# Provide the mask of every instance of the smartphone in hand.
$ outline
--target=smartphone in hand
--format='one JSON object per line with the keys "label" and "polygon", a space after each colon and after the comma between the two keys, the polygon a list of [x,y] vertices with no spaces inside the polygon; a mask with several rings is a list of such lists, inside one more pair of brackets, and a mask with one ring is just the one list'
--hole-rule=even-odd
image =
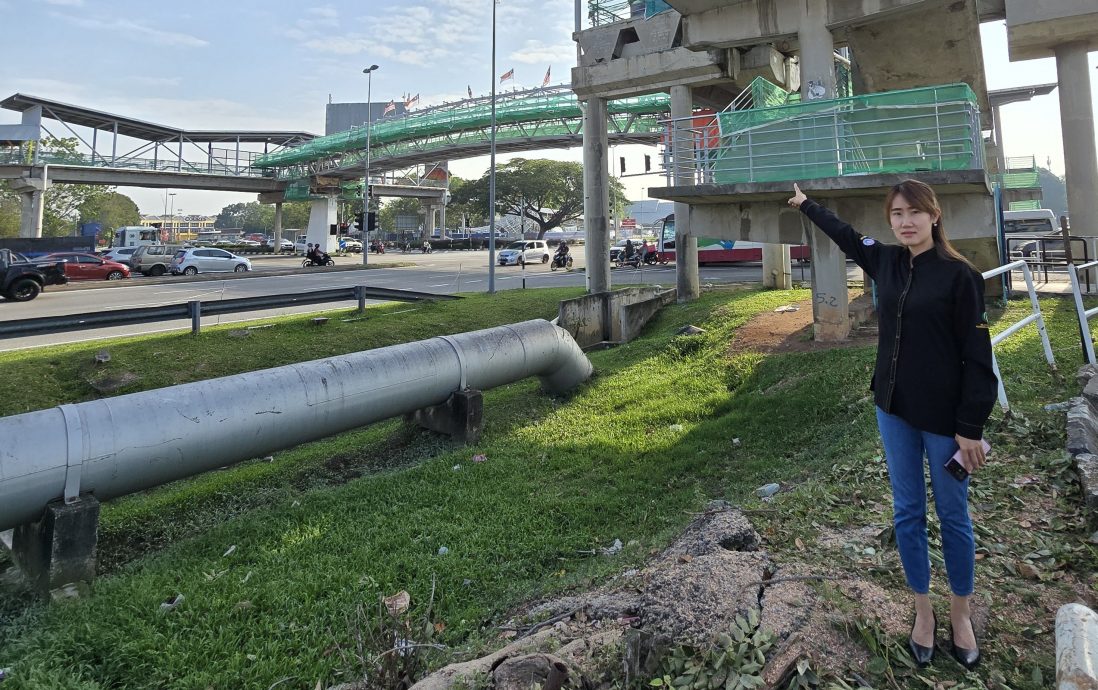
{"label": "smartphone in hand", "polygon": [[[946,470],[959,481],[963,481],[969,476],[969,472],[961,461],[961,452],[960,448],[947,462],[945,466]],[[981,443],[985,454],[989,452],[991,447],[987,440],[981,439]]]}

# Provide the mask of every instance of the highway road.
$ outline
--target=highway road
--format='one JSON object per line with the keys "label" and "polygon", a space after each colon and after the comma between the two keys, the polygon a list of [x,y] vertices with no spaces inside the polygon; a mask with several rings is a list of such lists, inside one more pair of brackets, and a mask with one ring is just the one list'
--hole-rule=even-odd
{"label": "highway road", "polygon": [[[128,281],[48,287],[38,298],[26,304],[0,300],[0,321],[104,311],[105,310],[181,303],[193,300],[207,301],[272,294],[300,293],[314,290],[361,285],[447,294],[488,290],[487,252],[438,252],[428,255],[394,253],[368,257],[373,265],[406,261],[414,266],[346,270],[342,268],[361,264],[361,256],[336,257],[337,268],[300,269],[300,259],[271,257],[253,259],[254,271],[248,274],[226,274],[216,279],[197,280],[168,276],[153,280],[138,276]],[[519,267],[496,267],[496,290],[584,285],[581,250],[574,271],[550,271],[547,265],[528,265],[524,270]],[[1,351],[111,337],[189,328],[189,320],[0,340]],[[675,265],[611,270],[612,284],[675,284]],[[751,264],[700,268],[701,283],[720,284],[761,281],[761,266]],[[203,318],[203,325],[246,321],[277,315],[314,312],[332,308],[323,304]],[[794,265],[794,280],[809,280],[809,270]]]}

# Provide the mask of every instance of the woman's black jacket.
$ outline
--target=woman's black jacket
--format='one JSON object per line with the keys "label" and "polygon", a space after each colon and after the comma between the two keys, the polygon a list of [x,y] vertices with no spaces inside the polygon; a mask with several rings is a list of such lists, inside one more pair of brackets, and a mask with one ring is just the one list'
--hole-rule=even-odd
{"label": "woman's black jacket", "polygon": [[806,199],[799,208],[876,282],[879,326],[877,361],[871,386],[877,406],[920,430],[942,435],[979,439],[996,400],[997,380],[992,367],[992,351],[984,303],[983,278],[966,263],[940,256],[935,247],[912,258],[906,247],[882,244],[862,235],[822,205]]}

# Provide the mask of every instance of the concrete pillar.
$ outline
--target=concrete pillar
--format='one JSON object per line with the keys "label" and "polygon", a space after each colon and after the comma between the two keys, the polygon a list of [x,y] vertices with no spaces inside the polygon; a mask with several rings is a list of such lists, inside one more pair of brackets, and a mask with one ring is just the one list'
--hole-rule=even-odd
{"label": "concrete pillar", "polygon": [[804,0],[798,36],[800,47],[801,91],[803,100],[830,99],[836,97],[836,82],[834,66],[834,42],[832,34],[826,26],[828,19],[827,12],[828,0]]}
{"label": "concrete pillar", "polygon": [[42,231],[44,207],[44,191],[33,190],[20,193],[22,204],[20,223],[20,238],[42,238]]}
{"label": "concrete pillar", "polygon": [[313,201],[311,205],[309,223],[307,231],[307,242],[320,245],[325,252],[331,253],[336,251],[337,245],[337,237],[330,234],[330,227],[337,222],[337,199],[335,195],[330,195],[323,199]]}
{"label": "concrete pillar", "polygon": [[92,494],[84,494],[76,502],[66,504],[62,499],[48,504],[38,521],[17,527],[13,533],[11,546],[13,559],[32,583],[35,590],[44,595],[61,590],[68,585],[92,583],[95,575],[99,503]]}
{"label": "concrete pillar", "polygon": [[274,218],[274,222],[272,234],[275,241],[274,246],[278,252],[279,243],[282,238],[282,202],[275,202]]}
{"label": "concrete pillar", "polygon": [[442,234],[447,234],[446,229],[446,203],[444,199],[438,207],[439,215],[439,226],[441,229]]}
{"label": "concrete pillar", "polygon": [[788,290],[792,288],[792,278],[789,245],[765,243],[762,247],[763,271],[763,287],[782,290]]}
{"label": "concrete pillar", "polygon": [[436,227],[435,220],[436,222],[436,206],[433,204],[425,204],[424,206],[426,213],[424,228],[424,235],[422,239],[430,239],[433,234]]}
{"label": "concrete pillar", "polygon": [[586,289],[590,293],[604,292],[610,290],[609,235],[609,161],[606,99],[590,98],[585,103],[583,119],[584,208],[585,228]]}
{"label": "concrete pillar", "polygon": [[846,258],[842,251],[821,231],[809,223],[811,230],[814,339],[819,341],[832,342],[846,339],[849,334],[849,300],[847,287]]}
{"label": "concrete pillar", "polygon": [[[694,185],[694,136],[690,118],[693,106],[692,93],[690,86],[672,86],[670,90],[671,102],[671,118],[675,120],[672,145],[674,180],[675,185]],[[690,226],[689,205],[677,201],[674,205],[676,238],[675,242],[677,298],[680,302],[696,299],[700,294],[700,287],[697,248],[697,238]]]}
{"label": "concrete pillar", "polygon": [[1096,153],[1094,120],[1088,63],[1088,45],[1082,41],[1055,46],[1058,75],[1060,108],[1065,158],[1065,173],[1072,234],[1085,236],[1098,234],[1098,198],[1095,193],[1098,188],[1098,157]]}

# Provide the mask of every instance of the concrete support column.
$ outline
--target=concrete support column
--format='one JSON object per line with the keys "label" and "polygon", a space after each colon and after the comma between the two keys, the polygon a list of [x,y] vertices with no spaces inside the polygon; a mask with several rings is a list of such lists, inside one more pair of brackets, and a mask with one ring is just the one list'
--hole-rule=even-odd
{"label": "concrete support column", "polygon": [[44,191],[34,190],[20,193],[22,204],[20,223],[20,238],[42,238],[42,231],[44,207]]}
{"label": "concrete support column", "polygon": [[1061,118],[1064,146],[1068,204],[1073,235],[1098,235],[1098,199],[1094,193],[1098,188],[1098,158],[1096,154],[1094,117],[1088,63],[1088,46],[1083,41],[1056,46],[1055,50],[1058,75]]}
{"label": "concrete support column", "polygon": [[424,228],[424,235],[423,239],[430,239],[436,227],[436,206],[433,204],[427,204],[424,206],[426,213]]}
{"label": "concrete support column", "polygon": [[828,0],[804,0],[803,11],[798,32],[800,46],[801,91],[803,100],[830,99],[836,97],[836,82],[834,66],[834,40],[830,31],[826,26],[828,19],[827,12]]}
{"label": "concrete support column", "polygon": [[47,505],[38,521],[15,528],[11,545],[13,558],[33,584],[35,590],[41,594],[59,593],[71,585],[89,585],[95,578],[99,502],[90,494],[85,494],[72,504],[59,500]]}
{"label": "concrete support column", "polygon": [[272,234],[275,241],[275,248],[280,247],[279,243],[282,238],[282,202],[276,202],[274,212],[274,222]]}
{"label": "concrete support column", "polygon": [[[672,86],[670,90],[671,102],[671,117],[675,121],[672,136],[672,147],[674,178],[675,185],[694,185],[694,139],[690,118],[693,106],[692,93],[690,86]],[[690,301],[700,296],[700,286],[697,251],[697,239],[690,226],[690,209],[687,203],[675,202],[674,207],[676,236],[675,240],[677,299],[681,301]]]}
{"label": "concrete support column", "polygon": [[307,231],[307,242],[320,245],[325,252],[331,253],[336,251],[337,245],[337,238],[330,234],[331,226],[337,222],[337,199],[335,195],[330,195],[324,199],[313,201],[311,205],[309,223]]}
{"label": "concrete support column", "polygon": [[829,342],[847,339],[849,333],[849,300],[847,287],[846,258],[842,251],[821,231],[809,223],[811,228],[814,340]]}
{"label": "concrete support column", "polygon": [[609,161],[606,99],[590,98],[585,103],[583,121],[584,208],[585,226],[586,289],[590,293],[607,292],[610,288],[609,239]]}
{"label": "concrete support column", "polygon": [[792,288],[792,280],[789,245],[764,243],[762,247],[763,273],[763,287],[782,290],[788,290]]}
{"label": "concrete support column", "polygon": [[439,225],[442,234],[446,234],[446,204],[443,200],[438,207],[439,217]]}

